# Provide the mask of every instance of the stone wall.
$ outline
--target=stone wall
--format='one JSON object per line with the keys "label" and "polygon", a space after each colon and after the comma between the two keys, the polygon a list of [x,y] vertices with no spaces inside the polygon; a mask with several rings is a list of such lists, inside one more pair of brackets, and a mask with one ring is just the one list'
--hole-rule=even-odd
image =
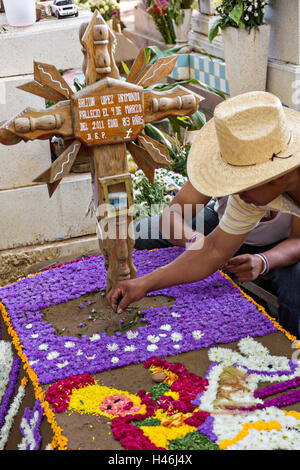
{"label": "stone wall", "polygon": [[[35,141],[9,146],[0,145],[0,224],[1,229],[0,244],[0,285],[15,281],[19,277],[25,275],[32,265],[39,262],[50,260],[58,256],[78,256],[99,250],[95,230],[95,221],[85,214],[91,198],[90,174],[73,174],[63,180],[50,200],[47,185],[31,182],[51,164],[50,141]],[[91,13],[82,9],[78,17],[59,20],[55,18],[44,19],[27,28],[1,27],[7,23],[4,13],[0,15],[0,90],[0,122],[13,117],[27,107],[39,109],[45,108],[45,103],[43,99],[20,90],[15,87],[33,79],[33,60],[50,63],[58,69],[81,68],[83,58],[78,34],[81,23],[90,20]]]}

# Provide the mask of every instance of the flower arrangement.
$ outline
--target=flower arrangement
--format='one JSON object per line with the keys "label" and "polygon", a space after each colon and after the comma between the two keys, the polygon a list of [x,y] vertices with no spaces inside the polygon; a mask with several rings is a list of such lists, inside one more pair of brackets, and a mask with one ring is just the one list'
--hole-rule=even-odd
{"label": "flower arrangement", "polygon": [[152,17],[157,28],[160,32],[166,44],[174,44],[176,41],[176,36],[172,20],[174,20],[175,24],[178,25],[180,18],[180,10],[190,9],[196,7],[198,3],[193,0],[145,0],[144,3],[146,10]]}
{"label": "flower arrangement", "polygon": [[171,17],[174,21],[176,25],[179,25],[180,17],[180,10],[184,10],[188,9],[197,8],[197,4],[198,3],[193,0],[170,0],[170,6],[169,8]]}
{"label": "flower arrangement", "polygon": [[105,21],[109,21],[112,17],[118,15],[119,13],[119,5],[117,1],[111,0],[76,0],[76,3],[83,7],[92,11],[93,13],[97,8]]}
{"label": "flower arrangement", "polygon": [[258,27],[264,24],[265,7],[267,4],[267,0],[215,0],[214,5],[216,9],[216,12],[219,17],[209,31],[209,37],[210,43],[216,37],[219,28],[223,29],[227,27],[244,28],[251,30],[253,28],[258,29]]}
{"label": "flower arrangement", "polygon": [[146,10],[152,17],[156,27],[161,34],[164,40],[165,44],[174,44],[176,40],[176,36],[174,30],[172,22],[172,18],[169,10],[170,2],[166,0],[146,0],[145,4]]}

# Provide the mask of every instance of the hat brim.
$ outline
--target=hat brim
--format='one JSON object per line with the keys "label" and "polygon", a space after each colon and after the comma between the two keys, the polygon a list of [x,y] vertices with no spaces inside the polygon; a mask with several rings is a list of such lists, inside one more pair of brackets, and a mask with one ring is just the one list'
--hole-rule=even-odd
{"label": "hat brim", "polygon": [[202,128],[191,147],[187,162],[187,171],[190,182],[198,191],[204,195],[211,197],[222,197],[248,190],[264,184],[281,176],[300,166],[300,113],[294,110],[288,108],[284,108],[287,119],[292,135],[291,141],[286,151],[280,154],[280,158],[271,159],[264,163],[250,166],[234,166],[229,164],[222,159],[219,146],[213,118]]}

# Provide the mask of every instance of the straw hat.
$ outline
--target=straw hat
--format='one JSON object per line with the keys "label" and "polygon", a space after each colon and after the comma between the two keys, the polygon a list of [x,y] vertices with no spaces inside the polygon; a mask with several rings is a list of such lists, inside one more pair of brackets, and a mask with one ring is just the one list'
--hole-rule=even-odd
{"label": "straw hat", "polygon": [[196,189],[204,195],[219,197],[241,192],[264,184],[283,175],[300,166],[300,113],[288,108],[284,108],[277,97],[267,92],[249,92],[229,99],[221,103],[215,108],[214,117],[202,128],[190,149],[187,165],[189,180]]}

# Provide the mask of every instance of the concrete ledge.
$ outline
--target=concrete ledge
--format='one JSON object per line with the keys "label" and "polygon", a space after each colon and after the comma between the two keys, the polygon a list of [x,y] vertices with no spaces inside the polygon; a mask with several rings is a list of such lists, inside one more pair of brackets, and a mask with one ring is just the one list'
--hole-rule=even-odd
{"label": "concrete ledge", "polygon": [[85,256],[94,253],[99,253],[99,247],[97,235],[91,235],[53,243],[37,246],[31,246],[10,250],[0,251],[0,286],[6,285],[16,281],[16,280],[29,274],[37,272],[49,265],[67,261],[81,256]]}
{"label": "concrete ledge", "polygon": [[46,184],[0,191],[0,213],[1,227],[0,250],[4,250],[27,246],[38,245],[88,235],[95,234],[95,220],[89,216],[86,216],[86,211],[91,199],[92,193],[90,174],[85,173],[67,176],[63,180],[50,200]]}
{"label": "concrete ledge", "polygon": [[[29,27],[23,28],[19,28],[7,27],[7,32],[0,34],[0,77],[29,74],[33,73],[33,60],[49,63],[55,65],[57,69],[77,68],[82,66],[83,58],[79,36],[79,30],[81,23],[89,21],[93,14],[87,10],[81,9],[77,18],[73,17],[62,19],[51,18],[42,20]],[[6,18],[2,14],[2,21]]]}
{"label": "concrete ledge", "polygon": [[146,34],[138,33],[140,32],[130,30],[125,28],[123,31],[123,34],[136,44],[139,49],[145,48],[145,47],[154,45],[158,46],[161,50],[168,49],[172,47],[172,45],[168,45],[156,39],[151,36],[147,36]]}

